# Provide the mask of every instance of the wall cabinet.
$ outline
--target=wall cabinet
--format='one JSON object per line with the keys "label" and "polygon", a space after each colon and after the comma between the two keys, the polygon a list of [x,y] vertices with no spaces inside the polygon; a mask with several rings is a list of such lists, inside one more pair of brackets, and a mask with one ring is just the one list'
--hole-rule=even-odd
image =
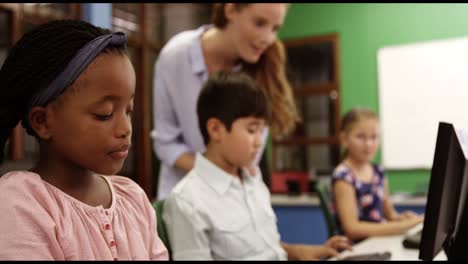
{"label": "wall cabinet", "polygon": [[288,40],[284,41],[287,55],[287,75],[292,87],[297,107],[302,121],[297,127],[295,131],[287,137],[279,139],[273,139],[272,146],[272,157],[273,177],[283,177],[273,181],[286,181],[288,173],[302,173],[305,177],[317,175],[329,175],[338,163],[339,159],[339,143],[340,97],[338,35],[334,34],[327,35]]}

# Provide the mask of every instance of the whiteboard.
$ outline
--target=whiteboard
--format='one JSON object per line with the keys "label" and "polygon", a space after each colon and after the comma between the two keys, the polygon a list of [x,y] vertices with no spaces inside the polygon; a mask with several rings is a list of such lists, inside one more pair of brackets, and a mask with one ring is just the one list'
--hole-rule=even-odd
{"label": "whiteboard", "polygon": [[385,47],[377,51],[378,68],[379,114],[381,122],[381,140],[382,164],[388,169],[430,169],[432,165],[439,121],[451,123],[457,128],[468,129],[468,37],[459,38]]}

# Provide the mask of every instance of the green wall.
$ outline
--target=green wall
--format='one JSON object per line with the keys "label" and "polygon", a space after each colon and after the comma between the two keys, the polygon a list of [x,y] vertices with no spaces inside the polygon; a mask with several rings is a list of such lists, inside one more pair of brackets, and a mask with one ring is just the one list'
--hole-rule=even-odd
{"label": "green wall", "polygon": [[[366,106],[378,112],[377,51],[380,47],[416,42],[457,37],[468,35],[468,4],[441,4],[437,3],[427,4],[332,4],[299,3],[291,4],[283,27],[279,33],[280,39],[298,38],[335,32],[339,34],[340,41],[339,46],[341,102],[341,114],[356,106]],[[390,191],[413,191],[429,182],[430,170],[406,170],[404,171],[389,171]],[[381,162],[380,151],[374,161]]]}

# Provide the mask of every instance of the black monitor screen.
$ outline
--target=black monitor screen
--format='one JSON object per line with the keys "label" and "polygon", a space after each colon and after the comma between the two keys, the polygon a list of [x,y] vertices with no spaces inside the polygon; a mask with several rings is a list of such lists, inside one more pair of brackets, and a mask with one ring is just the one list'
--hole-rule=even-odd
{"label": "black monitor screen", "polygon": [[462,212],[465,204],[466,182],[466,158],[463,149],[464,145],[463,138],[463,131],[459,130],[456,131],[453,125],[448,123],[440,122],[438,129],[433,163],[430,180],[422,234],[420,246],[419,258],[423,260],[431,260],[444,248],[448,260],[459,259],[468,259],[468,250],[456,250],[457,246],[468,238],[463,238],[463,224],[465,216]]}

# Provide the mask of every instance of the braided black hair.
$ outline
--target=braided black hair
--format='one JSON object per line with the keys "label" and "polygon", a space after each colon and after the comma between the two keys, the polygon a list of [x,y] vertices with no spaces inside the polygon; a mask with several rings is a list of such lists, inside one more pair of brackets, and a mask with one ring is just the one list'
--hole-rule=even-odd
{"label": "braided black hair", "polygon": [[[74,20],[55,20],[39,26],[23,35],[21,39],[13,46],[0,70],[0,87],[1,91],[0,102],[0,164],[3,160],[3,151],[7,140],[12,130],[25,115],[32,95],[46,88],[65,67],[78,51],[88,43],[97,37],[112,33],[110,30],[98,27],[84,21]],[[102,52],[117,52],[123,54],[125,50],[121,47],[108,46]],[[35,136],[35,133],[30,128],[26,130],[28,134]]]}

